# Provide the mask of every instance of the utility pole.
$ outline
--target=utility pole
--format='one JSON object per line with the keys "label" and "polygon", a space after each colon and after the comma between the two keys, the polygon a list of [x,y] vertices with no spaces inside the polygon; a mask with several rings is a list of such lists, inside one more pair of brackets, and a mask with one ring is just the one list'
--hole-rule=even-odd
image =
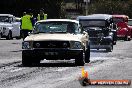
{"label": "utility pole", "polygon": [[85,4],[86,2],[85,9],[85,15],[88,15],[88,3],[90,3],[90,0],[84,0]]}

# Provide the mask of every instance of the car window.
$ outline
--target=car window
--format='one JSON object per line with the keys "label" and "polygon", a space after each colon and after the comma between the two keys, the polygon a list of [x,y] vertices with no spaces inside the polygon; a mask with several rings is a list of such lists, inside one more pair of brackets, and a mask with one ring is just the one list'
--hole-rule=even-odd
{"label": "car window", "polygon": [[128,20],[128,25],[132,26],[132,20]]}
{"label": "car window", "polygon": [[113,22],[115,23],[124,22],[124,19],[122,18],[113,18]]}
{"label": "car window", "polygon": [[44,22],[38,23],[35,25],[35,29],[34,30],[38,32],[45,33],[54,32],[52,33],[56,32],[63,33],[69,32],[70,33],[74,33],[78,32],[78,27],[77,23],[71,22],[67,22],[63,21],[65,22],[59,21],[52,21],[50,22]]}
{"label": "car window", "polygon": [[79,21],[82,26],[85,27],[101,27],[106,26],[106,21],[102,20],[81,20]]}
{"label": "car window", "polygon": [[0,16],[0,22],[10,22],[10,18],[7,16]]}

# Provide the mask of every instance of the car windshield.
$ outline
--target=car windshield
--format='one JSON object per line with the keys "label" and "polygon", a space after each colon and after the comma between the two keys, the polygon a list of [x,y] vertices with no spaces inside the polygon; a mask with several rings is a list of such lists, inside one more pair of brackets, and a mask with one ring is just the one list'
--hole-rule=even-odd
{"label": "car windshield", "polygon": [[122,22],[124,22],[124,19],[122,18],[113,18],[113,22],[117,24],[117,23]]}
{"label": "car windshield", "polygon": [[64,22],[60,21],[51,21],[49,22],[44,22],[36,23],[34,30],[34,33],[57,33],[55,32],[60,33],[66,33],[66,32],[70,33],[74,33],[78,32],[78,24],[73,22],[68,22],[62,21]]}
{"label": "car windshield", "polygon": [[128,25],[132,26],[132,20],[128,20]]}
{"label": "car windshield", "polygon": [[106,26],[106,21],[100,20],[80,20],[81,25],[84,27],[102,27]]}
{"label": "car windshield", "polygon": [[10,22],[10,18],[7,16],[0,16],[0,22]]}

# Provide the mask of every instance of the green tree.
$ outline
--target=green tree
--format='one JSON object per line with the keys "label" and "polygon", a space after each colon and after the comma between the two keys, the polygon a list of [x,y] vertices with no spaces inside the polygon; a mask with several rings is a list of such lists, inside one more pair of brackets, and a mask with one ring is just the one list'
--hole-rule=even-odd
{"label": "green tree", "polygon": [[[89,12],[90,14],[97,13],[112,14],[123,14],[130,15],[131,14],[130,10],[130,5],[131,7],[130,2],[132,3],[132,0],[95,0],[94,2],[90,4],[89,8]],[[129,11],[130,13],[128,13]]]}

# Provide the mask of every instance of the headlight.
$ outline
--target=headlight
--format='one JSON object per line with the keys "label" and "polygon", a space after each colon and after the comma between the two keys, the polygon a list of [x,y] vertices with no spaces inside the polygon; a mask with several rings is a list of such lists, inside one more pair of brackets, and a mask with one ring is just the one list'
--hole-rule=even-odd
{"label": "headlight", "polygon": [[76,41],[72,41],[71,44],[71,48],[74,49],[81,49],[82,47],[82,46],[81,42]]}
{"label": "headlight", "polygon": [[22,42],[22,49],[31,49],[31,42],[30,42],[24,41],[26,42]]}

